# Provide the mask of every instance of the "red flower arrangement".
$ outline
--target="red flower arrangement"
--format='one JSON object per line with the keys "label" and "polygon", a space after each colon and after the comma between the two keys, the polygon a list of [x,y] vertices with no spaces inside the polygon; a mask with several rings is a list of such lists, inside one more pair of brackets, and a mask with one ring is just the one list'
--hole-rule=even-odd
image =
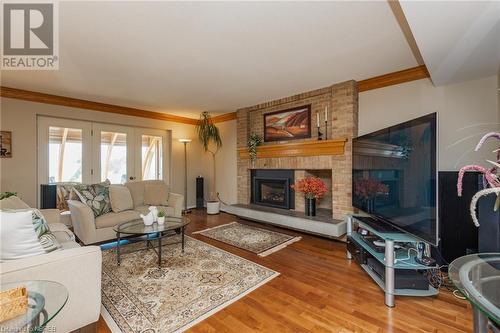
{"label": "red flower arrangement", "polygon": [[325,195],[328,191],[328,189],[324,182],[320,178],[314,177],[307,177],[297,181],[294,185],[291,185],[291,188],[295,190],[303,193],[307,199],[319,199]]}
{"label": "red flower arrangement", "polygon": [[388,186],[377,180],[371,179],[360,178],[355,181],[354,186],[354,191],[356,196],[362,199],[370,199],[375,197],[378,195],[386,195],[390,192]]}

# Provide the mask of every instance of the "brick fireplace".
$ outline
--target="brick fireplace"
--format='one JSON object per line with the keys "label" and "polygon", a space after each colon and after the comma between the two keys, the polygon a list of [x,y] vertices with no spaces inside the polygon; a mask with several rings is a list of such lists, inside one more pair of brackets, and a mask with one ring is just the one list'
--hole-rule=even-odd
{"label": "brick fireplace", "polygon": [[[352,212],[351,197],[352,186],[351,173],[352,158],[351,151],[353,137],[357,135],[358,113],[358,95],[355,81],[348,81],[327,87],[237,110],[238,184],[238,204],[250,204],[255,199],[253,189],[256,185],[252,180],[252,175],[258,170],[292,170],[295,180],[309,175],[321,177],[332,191],[319,202],[319,207],[330,210],[333,219],[343,219],[344,215]],[[250,135],[255,133],[263,137],[264,125],[263,120],[265,114],[306,105],[311,105],[312,134],[311,138],[295,140],[287,142],[266,142],[259,148],[262,152],[254,163],[248,158],[247,149],[247,142]],[[328,119],[328,140],[317,141],[316,118],[319,112],[321,127],[321,132],[325,133],[324,116],[324,110],[327,105],[329,110]],[[303,198],[300,194],[294,193],[294,207],[287,207],[303,213],[305,207]],[[283,199],[275,184],[268,184],[269,196],[270,201]],[[291,156],[286,153],[298,151],[296,145],[302,145],[305,153]]]}

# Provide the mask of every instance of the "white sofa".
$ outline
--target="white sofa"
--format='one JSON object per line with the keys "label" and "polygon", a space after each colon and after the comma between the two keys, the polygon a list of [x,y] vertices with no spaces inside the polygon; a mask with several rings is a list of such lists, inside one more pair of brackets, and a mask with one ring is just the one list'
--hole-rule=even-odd
{"label": "white sofa", "polygon": [[[59,210],[55,209],[41,210],[48,223],[51,231],[62,246],[62,250],[17,260],[5,261],[0,263],[0,278],[2,283],[16,282],[23,280],[47,280],[59,282],[67,288],[69,296],[66,304],[59,314],[49,323],[58,332],[64,333],[78,329],[98,321],[101,307],[101,278],[102,256],[100,248],[96,246],[82,247],[76,243],[73,233],[63,224],[59,222]],[[0,209],[23,209],[30,207],[15,196],[0,201]]]}
{"label": "white sofa", "polygon": [[[96,217],[94,215],[90,207],[78,200],[68,200],[68,205],[70,209],[73,228],[76,235],[81,242],[85,244],[93,244],[110,240],[116,239],[116,233],[113,228],[118,224],[139,219],[141,214],[145,214],[149,213],[149,206],[144,203],[145,184],[164,183],[162,180],[148,180],[146,181],[139,181],[129,182],[124,185],[130,190],[133,203],[133,209],[119,212],[112,212]],[[168,195],[168,200],[165,206],[157,206],[158,210],[163,211],[169,216],[181,217],[183,208],[184,198],[182,195],[170,192]]]}

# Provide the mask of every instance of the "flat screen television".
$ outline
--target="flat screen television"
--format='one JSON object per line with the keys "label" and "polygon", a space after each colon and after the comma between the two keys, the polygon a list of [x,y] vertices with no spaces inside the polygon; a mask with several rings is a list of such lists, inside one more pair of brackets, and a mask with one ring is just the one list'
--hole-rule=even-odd
{"label": "flat screen television", "polygon": [[413,235],[423,241],[436,246],[439,240],[437,214],[437,142],[436,113],[434,113],[352,139],[353,141],[353,164],[352,175],[353,179],[352,198],[353,206],[369,214],[377,221],[388,224],[400,230]]}

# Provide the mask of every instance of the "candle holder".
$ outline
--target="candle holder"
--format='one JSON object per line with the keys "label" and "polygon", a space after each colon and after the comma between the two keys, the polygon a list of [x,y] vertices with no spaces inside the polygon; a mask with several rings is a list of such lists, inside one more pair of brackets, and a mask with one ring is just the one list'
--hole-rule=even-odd
{"label": "candle holder", "polygon": [[323,133],[320,132],[320,126],[317,126],[317,134],[318,132],[317,136],[317,140],[324,140],[322,139]]}
{"label": "candle holder", "polygon": [[328,122],[329,121],[325,120],[325,140],[329,139],[328,138],[327,131],[328,133]]}

